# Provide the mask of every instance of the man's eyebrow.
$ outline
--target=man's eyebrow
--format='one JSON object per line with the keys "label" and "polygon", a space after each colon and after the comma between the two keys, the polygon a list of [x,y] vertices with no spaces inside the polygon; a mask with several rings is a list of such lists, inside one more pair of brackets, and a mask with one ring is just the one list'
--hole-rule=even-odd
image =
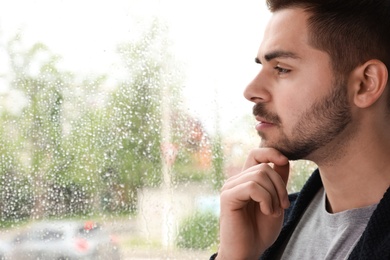
{"label": "man's eyebrow", "polygon": [[[286,51],[274,51],[264,55],[264,59],[268,62],[276,58],[288,58],[297,59],[299,58],[295,53]],[[256,63],[261,64],[262,64],[261,60],[257,57],[256,56],[255,61]]]}

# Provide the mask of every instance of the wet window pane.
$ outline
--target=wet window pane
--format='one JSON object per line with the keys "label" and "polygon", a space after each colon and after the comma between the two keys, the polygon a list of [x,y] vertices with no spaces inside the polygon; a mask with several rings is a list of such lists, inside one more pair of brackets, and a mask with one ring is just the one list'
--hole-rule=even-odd
{"label": "wet window pane", "polygon": [[[44,0],[8,0],[0,2],[0,258],[13,259],[29,259],[87,257],[98,259],[205,259],[218,249],[219,190],[225,178],[239,172],[249,150],[257,146],[260,141],[254,130],[250,103],[241,96],[244,88],[258,70],[253,61],[262,36],[262,30],[268,14],[263,3],[253,0],[242,2],[237,1],[121,0],[108,1]],[[298,161],[293,168],[299,170],[290,186],[291,191],[298,190],[314,165]]]}

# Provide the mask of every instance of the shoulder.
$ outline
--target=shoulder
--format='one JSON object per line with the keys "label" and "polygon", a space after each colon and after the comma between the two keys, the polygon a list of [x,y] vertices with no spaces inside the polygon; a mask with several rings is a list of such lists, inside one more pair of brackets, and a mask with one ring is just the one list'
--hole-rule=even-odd
{"label": "shoulder", "polygon": [[390,188],[389,188],[373,213],[361,238],[350,255],[349,259],[390,259],[390,193]]}

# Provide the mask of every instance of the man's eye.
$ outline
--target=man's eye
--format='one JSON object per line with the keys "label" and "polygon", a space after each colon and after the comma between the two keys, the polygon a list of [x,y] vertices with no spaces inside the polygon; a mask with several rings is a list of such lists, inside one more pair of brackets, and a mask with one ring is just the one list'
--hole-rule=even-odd
{"label": "man's eye", "polygon": [[287,69],[277,66],[273,68],[279,73],[277,74],[285,74],[290,72],[292,70]]}

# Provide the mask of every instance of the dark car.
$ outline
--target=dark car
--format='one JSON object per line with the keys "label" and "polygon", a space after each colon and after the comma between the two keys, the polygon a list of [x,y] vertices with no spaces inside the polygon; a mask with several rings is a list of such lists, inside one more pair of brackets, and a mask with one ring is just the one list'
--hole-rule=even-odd
{"label": "dark car", "polygon": [[119,247],[111,235],[100,226],[92,222],[66,221],[44,221],[35,223],[20,233],[13,239],[11,251],[10,255],[10,259],[20,260],[35,259],[41,260],[46,259],[54,260],[77,259],[108,259],[113,260],[120,259]]}

